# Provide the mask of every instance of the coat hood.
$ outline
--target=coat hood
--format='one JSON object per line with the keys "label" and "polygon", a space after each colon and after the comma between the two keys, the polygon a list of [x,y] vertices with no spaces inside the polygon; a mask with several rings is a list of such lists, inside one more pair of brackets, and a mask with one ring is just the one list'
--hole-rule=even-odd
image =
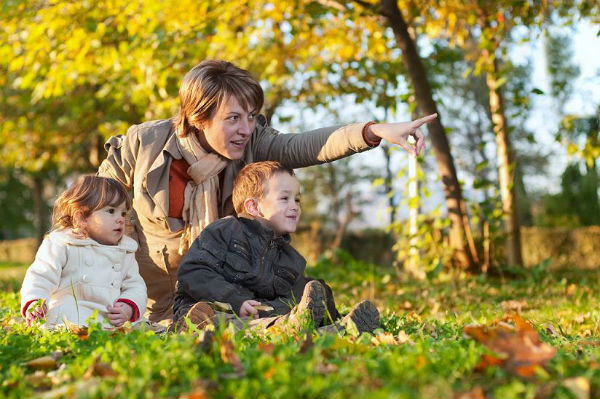
{"label": "coat hood", "polygon": [[138,248],[137,242],[128,236],[123,236],[119,242],[118,245],[112,246],[101,244],[90,238],[81,238],[72,233],[71,229],[59,229],[51,232],[48,236],[49,239],[54,241],[67,243],[68,244],[78,246],[88,246],[117,248],[126,252],[136,252]]}

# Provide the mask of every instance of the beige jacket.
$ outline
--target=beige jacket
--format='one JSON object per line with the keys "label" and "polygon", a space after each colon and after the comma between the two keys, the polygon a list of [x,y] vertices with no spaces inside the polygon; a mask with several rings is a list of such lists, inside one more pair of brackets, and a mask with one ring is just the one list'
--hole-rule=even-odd
{"label": "beige jacket", "polygon": [[[116,136],[109,139],[105,146],[109,154],[99,169],[99,175],[115,178],[133,192],[133,207],[137,217],[132,235],[138,240],[140,247],[136,255],[142,275],[147,284],[149,300],[148,315],[151,321],[161,321],[171,318],[178,265],[181,259],[177,252],[183,227],[182,219],[168,218],[170,163],[172,159],[182,159],[175,141],[175,134],[172,119],[148,122],[130,127],[125,136]],[[369,149],[362,136],[363,123],[337,127],[324,128],[297,134],[282,134],[267,126],[265,117],[260,115],[242,159],[229,162],[224,172],[223,186],[221,187],[219,216],[223,217],[234,214],[231,198],[234,178],[244,165],[257,161],[276,160],[294,169],[332,161]]]}
{"label": "beige jacket", "polygon": [[51,327],[63,323],[63,317],[76,324],[83,325],[97,310],[97,319],[110,327],[107,317],[107,307],[119,300],[137,306],[139,316],[143,315],[146,307],[147,297],[146,286],[138,271],[138,266],[134,256],[138,246],[134,239],[124,236],[116,246],[103,245],[91,239],[79,239],[67,230],[59,230],[50,233],[44,240],[37,252],[34,262],[27,270],[21,289],[21,306],[23,317],[29,303],[38,299],[44,299],[48,305],[48,313],[46,317],[46,326]]}

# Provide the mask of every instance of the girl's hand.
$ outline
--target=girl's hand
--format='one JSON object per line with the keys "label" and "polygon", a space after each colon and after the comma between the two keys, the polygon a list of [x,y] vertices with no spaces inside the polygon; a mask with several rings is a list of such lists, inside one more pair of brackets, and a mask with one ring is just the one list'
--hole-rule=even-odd
{"label": "girl's hand", "polygon": [[115,302],[112,306],[108,306],[108,318],[110,323],[117,327],[122,326],[125,322],[130,320],[133,315],[134,310],[129,304],[122,302]]}
{"label": "girl's hand", "polygon": [[[410,153],[415,156],[418,156],[425,147],[425,139],[419,128],[423,125],[431,122],[437,118],[437,113],[409,122],[387,123],[377,123],[370,126],[367,132],[370,139],[381,138],[391,143],[400,145]],[[408,139],[412,136],[415,140],[414,145],[409,144]]]}
{"label": "girl's hand", "polygon": [[253,300],[245,300],[240,307],[239,313],[240,317],[243,317],[254,316],[258,314],[258,310],[255,309],[254,306],[259,305],[261,305],[261,303],[257,301]]}
{"label": "girl's hand", "polygon": [[27,326],[30,326],[36,321],[44,318],[48,311],[47,305],[44,299],[40,299],[33,302],[27,308],[25,313]]}

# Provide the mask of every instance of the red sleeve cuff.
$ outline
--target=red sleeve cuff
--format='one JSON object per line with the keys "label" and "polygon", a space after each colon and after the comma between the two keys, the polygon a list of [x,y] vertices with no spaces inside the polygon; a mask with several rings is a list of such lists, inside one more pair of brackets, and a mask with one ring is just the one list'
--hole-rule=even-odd
{"label": "red sleeve cuff", "polygon": [[118,302],[122,302],[127,304],[131,306],[133,310],[133,314],[129,321],[132,322],[136,321],[140,316],[140,313],[138,308],[136,304],[132,301],[128,299],[121,298],[116,301]]}
{"label": "red sleeve cuff", "polygon": [[39,299],[33,299],[29,301],[25,303],[25,304],[21,310],[21,313],[23,317],[26,317],[26,311],[32,302],[34,302],[38,300]]}
{"label": "red sleeve cuff", "polygon": [[373,121],[369,121],[371,122],[366,123],[362,130],[362,136],[366,144],[370,146],[370,147],[374,147],[379,145],[382,139],[380,137],[376,140],[370,140],[367,133],[370,126],[377,123],[377,122]]}

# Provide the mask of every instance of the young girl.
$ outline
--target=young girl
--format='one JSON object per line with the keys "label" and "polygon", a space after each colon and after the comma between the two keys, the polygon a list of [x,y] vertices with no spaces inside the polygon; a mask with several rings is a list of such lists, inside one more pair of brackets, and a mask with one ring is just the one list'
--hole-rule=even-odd
{"label": "young girl", "polygon": [[25,276],[21,290],[21,311],[29,326],[37,320],[45,318],[47,327],[51,328],[64,322],[64,318],[77,325],[84,325],[97,310],[97,319],[106,326],[121,326],[125,321],[137,321],[145,311],[147,299],[146,285],[139,273],[134,254],[137,249],[137,242],[124,235],[124,218],[132,203],[126,191],[115,179],[86,175],[81,177],[65,192],[58,198],[54,206],[52,231],[46,236]]}

